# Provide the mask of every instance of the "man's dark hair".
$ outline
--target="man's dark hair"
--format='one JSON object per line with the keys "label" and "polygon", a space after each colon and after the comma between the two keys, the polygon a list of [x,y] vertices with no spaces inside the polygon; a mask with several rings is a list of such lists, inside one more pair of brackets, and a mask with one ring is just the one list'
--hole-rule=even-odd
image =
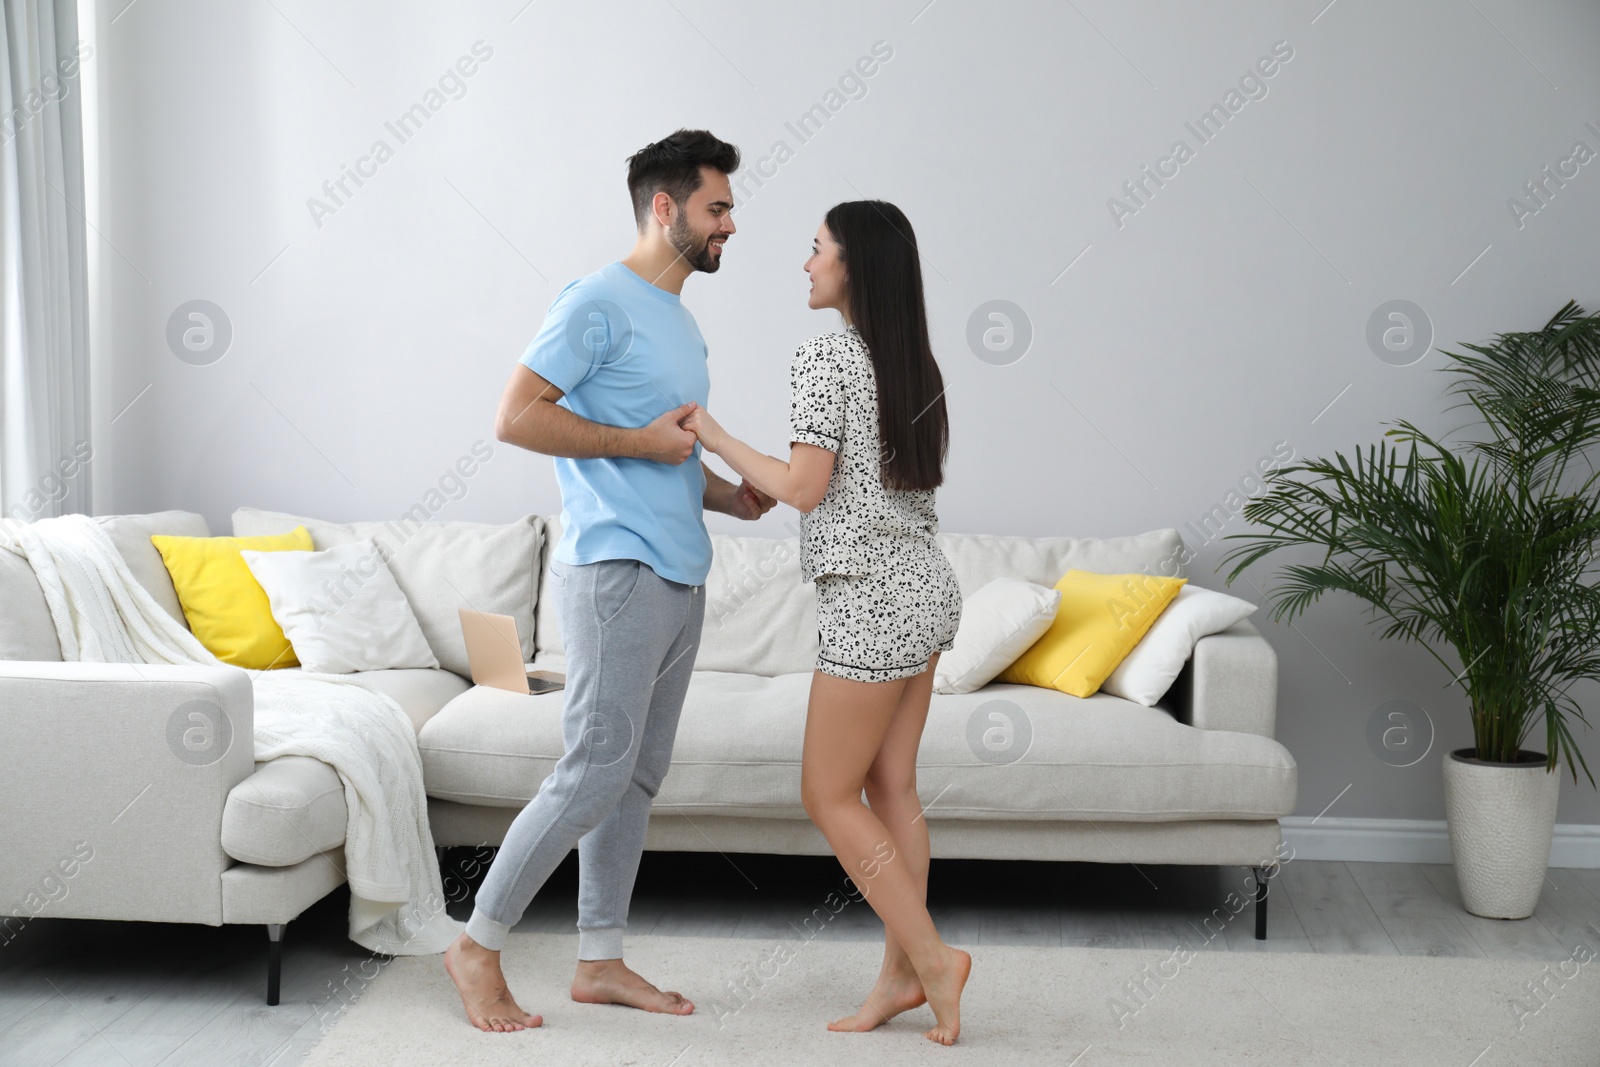
{"label": "man's dark hair", "polygon": [[629,157],[627,182],[633,204],[636,221],[642,229],[656,191],[665,191],[681,207],[702,183],[700,168],[705,165],[729,175],[738,169],[740,158],[738,147],[719,139],[706,130],[679,129],[667,137],[649,145]]}

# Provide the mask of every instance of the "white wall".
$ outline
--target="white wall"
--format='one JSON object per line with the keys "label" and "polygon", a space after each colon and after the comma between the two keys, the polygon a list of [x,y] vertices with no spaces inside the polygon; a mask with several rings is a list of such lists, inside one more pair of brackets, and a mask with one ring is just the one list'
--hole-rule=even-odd
{"label": "white wall", "polygon": [[[393,517],[423,501],[444,518],[498,521],[559,508],[550,460],[501,445],[454,497],[428,495],[491,429],[499,390],[561,285],[625,253],[633,238],[624,157],[679,126],[703,126],[742,146],[752,168],[781,139],[793,153],[759,187],[748,179],[721,273],[691,278],[684,293],[711,346],[714,413],[773,452],[784,448],[788,358],[802,338],[836,327],[833,314],[807,311],[802,263],[823,210],[839,200],[878,196],[898,203],[918,228],[937,352],[949,385],[953,453],[938,505],[944,530],[1110,536],[1175,525],[1196,551],[1191,580],[1221,589],[1221,543],[1194,529],[1266,458],[1326,456],[1377,440],[1386,419],[1447,428],[1439,351],[1405,367],[1379,360],[1365,340],[1369,316],[1390,299],[1420,304],[1444,347],[1541,325],[1569,297],[1596,308],[1600,162],[1590,163],[1520,225],[1507,201],[1581,142],[1600,151],[1600,9],[1581,0],[1295,4],[974,3],[958,0],[753,5],[711,0],[420,4],[105,0],[95,59],[102,96],[102,202],[92,205],[106,277],[101,357],[115,369],[96,456],[101,512],[191,508],[225,534],[233,507],[250,504],[342,520]],[[1301,761],[1301,815],[1443,817],[1439,755],[1471,742],[1463,698],[1421,649],[1379,642],[1356,603],[1332,597],[1290,628],[1255,616],[1281,656],[1279,737]],[[1407,769],[1380,762],[1366,742],[1368,716],[1391,699],[1420,704],[1439,730],[1430,755]],[[227,354],[206,366],[179,361],[164,338],[169,315],[193,298],[221,306],[234,332]],[[1030,350],[1009,366],[982,362],[966,342],[969,317],[994,298],[1021,306],[1034,332]],[[1186,129],[1275,46],[1292,54],[1208,144]],[[386,128],[480,40],[492,53],[404,144]],[[804,144],[789,127],[879,43],[891,54]],[[320,226],[307,203],[382,138],[395,153]],[[1107,203],[1183,138],[1194,155],[1135,212],[1116,221]],[[1559,821],[1600,823],[1595,790],[1566,781]],[[1266,562],[1231,590],[1259,603],[1276,564]],[[755,529],[782,537],[791,518],[776,511]]]}

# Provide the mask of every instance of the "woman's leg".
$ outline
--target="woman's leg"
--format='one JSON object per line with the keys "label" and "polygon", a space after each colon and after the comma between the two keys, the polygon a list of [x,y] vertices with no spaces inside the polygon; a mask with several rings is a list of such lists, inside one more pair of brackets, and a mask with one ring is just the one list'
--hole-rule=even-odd
{"label": "woman's leg", "polygon": [[802,766],[802,800],[807,812],[825,836],[842,865],[909,958],[938,1022],[925,1036],[944,1044],[953,1043],[959,1032],[959,998],[972,962],[968,954],[943,944],[926,909],[923,885],[882,820],[861,801],[861,792],[900,705],[908,680],[864,684],[819,672],[814,674],[805,733]]}
{"label": "woman's leg", "polygon": [[[866,774],[865,789],[870,807],[891,833],[900,856],[912,873],[922,902],[926,902],[930,849],[926,824],[917,791],[917,757],[931,697],[934,671],[939,653],[934,653],[925,672],[908,680],[875,760]],[[925,993],[908,956],[886,926],[884,958],[877,982],[858,1012],[830,1023],[829,1029],[841,1031],[869,1031],[896,1015],[925,1002]]]}

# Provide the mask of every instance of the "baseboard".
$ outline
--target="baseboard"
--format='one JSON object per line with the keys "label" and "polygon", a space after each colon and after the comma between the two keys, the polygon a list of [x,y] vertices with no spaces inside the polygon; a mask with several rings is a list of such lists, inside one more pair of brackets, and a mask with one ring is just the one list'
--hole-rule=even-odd
{"label": "baseboard", "polygon": [[[1279,819],[1285,842],[1293,848],[1295,858],[1389,862],[1453,863],[1445,821],[1397,819],[1292,816]],[[1562,868],[1600,868],[1600,824],[1556,824],[1548,866]]]}

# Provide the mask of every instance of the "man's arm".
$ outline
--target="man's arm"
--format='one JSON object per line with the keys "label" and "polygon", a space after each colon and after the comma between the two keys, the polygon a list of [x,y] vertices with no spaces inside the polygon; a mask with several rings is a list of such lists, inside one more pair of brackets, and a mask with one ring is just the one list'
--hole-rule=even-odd
{"label": "man's arm", "polygon": [[776,500],[757,489],[746,480],[736,485],[719,476],[702,461],[701,465],[704,473],[706,486],[703,496],[703,506],[705,510],[729,514],[735,517],[748,520],[757,519],[775,506]]}
{"label": "man's arm", "polygon": [[500,401],[495,424],[495,439],[548,455],[575,458],[614,457],[642,458],[674,465],[684,462],[693,452],[696,436],[677,424],[695,408],[693,402],[665,412],[645,426],[636,428],[616,427],[587,420],[556,403],[565,393],[520,362],[514,366]]}
{"label": "man's arm", "polygon": [[704,510],[727,513],[732,493],[736,491],[736,487],[709,468],[702,459],[701,464],[705,480],[705,490],[703,496]]}

